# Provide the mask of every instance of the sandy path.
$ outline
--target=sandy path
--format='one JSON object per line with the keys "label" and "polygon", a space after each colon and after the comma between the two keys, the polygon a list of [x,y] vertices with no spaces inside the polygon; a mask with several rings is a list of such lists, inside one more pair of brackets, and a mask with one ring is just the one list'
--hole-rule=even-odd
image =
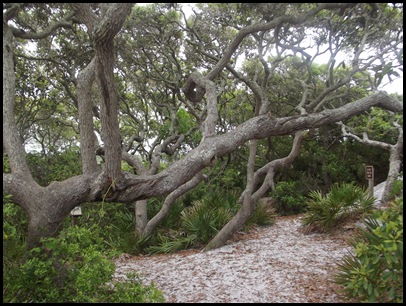
{"label": "sandy path", "polygon": [[115,278],[121,278],[128,272],[138,272],[146,285],[153,281],[163,293],[167,302],[184,303],[182,302],[221,303],[239,302],[244,303],[316,302],[333,303],[347,301],[340,296],[338,286],[331,281],[331,277],[335,271],[335,263],[351,250],[342,234],[329,237],[321,234],[314,234],[306,235],[298,231],[300,224],[300,216],[292,217],[278,217],[274,226],[258,228],[238,242],[232,242],[221,248],[203,253],[196,250],[178,252],[174,254],[130,257],[118,259],[116,263],[117,268]]}

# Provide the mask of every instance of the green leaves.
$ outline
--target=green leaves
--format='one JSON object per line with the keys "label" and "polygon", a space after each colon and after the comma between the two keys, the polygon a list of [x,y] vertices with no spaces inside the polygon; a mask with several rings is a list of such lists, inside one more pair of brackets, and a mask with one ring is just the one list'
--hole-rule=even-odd
{"label": "green leaves", "polygon": [[374,66],[372,69],[375,73],[375,76],[374,85],[378,88],[382,81],[385,76],[387,76],[390,82],[392,82],[392,76],[399,77],[400,77],[399,73],[392,68],[392,63],[387,63],[383,62],[382,64]]}
{"label": "green leaves", "polygon": [[346,255],[338,265],[338,271],[335,277],[335,282],[343,286],[343,291],[351,298],[355,298],[362,302],[395,302],[399,303],[403,302],[403,199],[398,199],[393,202],[389,208],[381,211],[375,211],[373,215],[364,221],[365,228],[360,228],[361,234],[352,240],[351,244],[354,248],[355,255],[351,254]]}
{"label": "green leaves", "polygon": [[32,171],[34,177],[40,185],[44,186],[48,185],[51,181],[61,181],[67,179],[72,176],[82,174],[81,161],[78,148],[73,147],[62,152],[55,152],[54,154],[50,154],[46,156],[42,156],[41,154],[33,153],[27,154],[27,159],[29,166]]}
{"label": "green leaves", "polygon": [[[283,215],[288,215],[295,214],[303,212],[306,208],[306,198],[301,194],[300,189],[299,182],[290,181],[288,182],[280,182],[276,185],[275,192],[272,193],[272,198],[276,201],[275,206],[277,212]],[[313,193],[317,197],[317,193]]]}
{"label": "green leaves", "polygon": [[112,288],[106,284],[111,281],[115,270],[114,264],[109,258],[109,254],[105,251],[103,243],[96,233],[88,229],[75,226],[63,230],[58,237],[44,239],[41,246],[32,249],[28,258],[18,269],[13,279],[9,279],[6,292],[3,286],[3,302],[129,302],[163,302],[164,300],[161,292],[156,289],[153,285],[144,287],[138,278],[131,277],[128,282],[122,283]]}
{"label": "green leaves", "polygon": [[195,119],[185,110],[185,109],[181,108],[177,111],[176,115],[178,122],[179,129],[179,133],[182,134],[187,133],[192,127],[196,125]]}
{"label": "green leaves", "polygon": [[305,229],[305,231],[329,232],[339,225],[340,223],[352,220],[371,210],[374,200],[375,199],[367,196],[366,191],[352,183],[343,183],[333,185],[333,186],[328,194],[324,196],[318,191],[313,191],[309,193],[310,199],[307,203],[307,211],[302,221],[302,225]]}

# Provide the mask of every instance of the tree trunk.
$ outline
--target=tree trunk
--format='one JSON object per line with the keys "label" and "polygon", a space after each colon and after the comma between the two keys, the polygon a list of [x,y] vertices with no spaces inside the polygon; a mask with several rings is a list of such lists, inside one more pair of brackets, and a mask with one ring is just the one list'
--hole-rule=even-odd
{"label": "tree trunk", "polygon": [[90,174],[98,171],[98,167],[95,154],[97,138],[94,132],[92,100],[91,95],[91,91],[95,78],[95,59],[93,59],[86,68],[81,71],[78,75],[77,88],[79,121],[80,140],[80,145],[83,174]]}
{"label": "tree trunk", "polygon": [[13,44],[14,38],[9,27],[3,23],[3,148],[5,152],[9,157],[11,172],[15,175],[23,177],[32,183],[33,179],[29,170],[28,165],[25,159],[25,152],[19,136],[17,126],[15,122],[14,111],[16,90],[15,92],[15,74],[13,56]]}
{"label": "tree trunk", "polygon": [[147,224],[147,200],[139,200],[141,201],[136,201],[135,206],[136,227],[136,234],[141,236]]}
{"label": "tree trunk", "polygon": [[203,251],[207,251],[221,247],[231,238],[234,233],[235,233],[244,226],[245,222],[249,219],[256,207],[256,203],[253,203],[252,200],[251,195],[247,193],[243,198],[242,206],[240,208],[237,213],[219,232],[206,246]]}
{"label": "tree trunk", "polygon": [[319,133],[324,151],[321,160],[321,174],[323,182],[323,193],[327,193],[330,189],[332,185],[332,179],[330,173],[327,171],[328,167],[328,155],[329,145],[328,132],[328,128],[326,127],[323,127],[319,128]]}
{"label": "tree trunk", "polygon": [[69,216],[71,210],[76,206],[82,203],[94,200],[95,193],[89,193],[90,190],[95,188],[94,183],[98,181],[97,175],[81,176],[77,176],[61,182],[54,182],[46,187],[42,187],[35,183],[28,183],[23,179],[19,179],[11,175],[7,175],[3,182],[13,196],[12,200],[22,206],[27,213],[29,222],[28,229],[29,230],[27,243],[28,249],[38,245],[41,238],[50,237],[57,235],[65,218]]}
{"label": "tree trunk", "polygon": [[390,148],[389,170],[384,191],[382,197],[382,201],[385,202],[392,199],[389,197],[392,190],[394,183],[398,178],[401,168],[402,160],[401,156],[403,152],[403,130],[401,130],[398,139],[397,143]]}
{"label": "tree trunk", "polygon": [[346,127],[343,123],[341,126],[342,134],[345,136],[349,136],[355,139],[359,142],[368,145],[385,149],[390,151],[389,168],[386,184],[384,190],[382,197],[382,202],[389,200],[389,194],[393,187],[393,185],[398,176],[400,172],[402,162],[403,144],[403,127],[396,122],[392,121],[392,125],[398,129],[399,133],[397,143],[393,145],[384,142],[372,140],[368,139],[368,135],[365,131],[362,138],[347,131]]}
{"label": "tree trunk", "polygon": [[[250,141],[250,154],[247,169],[247,181],[246,188],[240,198],[240,201],[242,198],[242,204],[236,215],[230,220],[208,244],[204,249],[206,251],[223,246],[245,223],[250,217],[256,209],[258,201],[271,187],[274,183],[274,178],[275,170],[278,169],[289,166],[299,154],[301,145],[308,133],[309,132],[296,132],[291,151],[288,156],[271,161],[261,168],[254,172],[256,149],[256,141]],[[259,179],[265,172],[266,176],[261,185],[254,193],[255,187],[259,181]]]}
{"label": "tree trunk", "polygon": [[256,202],[252,202],[252,195],[254,191],[256,181],[254,176],[255,172],[255,165],[257,140],[251,140],[248,145],[249,147],[249,156],[247,164],[247,180],[246,187],[240,199],[242,198],[242,204],[236,215],[223,227],[220,231],[208,244],[204,249],[205,251],[223,246],[231,236],[241,228],[249,218],[255,210],[256,206]]}

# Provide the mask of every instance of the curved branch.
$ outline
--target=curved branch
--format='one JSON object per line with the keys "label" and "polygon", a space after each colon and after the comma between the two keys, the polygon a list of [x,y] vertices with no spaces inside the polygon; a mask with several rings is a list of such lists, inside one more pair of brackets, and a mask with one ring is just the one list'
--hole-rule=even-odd
{"label": "curved branch", "polygon": [[[228,63],[231,57],[237,49],[244,38],[250,34],[260,31],[267,31],[273,28],[275,28],[285,23],[293,24],[299,24],[304,22],[321,11],[324,10],[331,10],[340,8],[344,9],[345,8],[355,6],[351,3],[324,3],[317,6],[317,7],[307,12],[297,16],[283,16],[276,18],[269,22],[254,24],[241,29],[232,42],[227,47],[222,58],[217,63],[213,69],[207,74],[206,78],[210,80],[214,80]],[[199,86],[189,78],[188,78],[186,83],[182,90],[190,101],[195,102],[200,102],[204,94],[204,89]]]}
{"label": "curved branch", "polygon": [[291,165],[298,155],[303,141],[306,137],[308,132],[306,131],[300,131],[295,134],[295,137],[292,146],[291,152],[287,156],[272,161],[267,164],[260,169],[256,171],[254,179],[255,179],[255,182],[258,182],[260,173],[268,172],[261,186],[252,196],[252,202],[255,203],[271,188],[274,190],[274,175],[275,171],[284,167]]}
{"label": "curved branch", "polygon": [[386,150],[390,150],[393,146],[387,143],[382,142],[369,139],[368,134],[365,132],[361,133],[363,134],[362,138],[348,131],[349,128],[346,126],[341,122],[337,124],[341,126],[342,135],[345,137],[350,137],[361,143],[369,145],[374,147],[378,147]]}
{"label": "curved branch", "polygon": [[119,187],[118,201],[126,202],[135,200],[148,198],[154,196],[166,195],[191,179],[199,172],[206,167],[210,165],[213,158],[217,158],[225,155],[233,151],[239,146],[252,139],[263,139],[271,136],[292,134],[299,131],[315,128],[328,124],[344,120],[361,113],[373,106],[378,106],[394,112],[403,112],[403,106],[399,101],[383,93],[378,92],[372,95],[336,109],[326,110],[316,114],[302,115],[280,118],[273,118],[267,115],[263,115],[250,119],[233,130],[227,133],[208,138],[183,158],[161,173],[154,175],[139,177],[128,175],[123,185]]}
{"label": "curved branch", "polygon": [[201,172],[200,172],[189,181],[175,190],[167,196],[161,209],[147,224],[142,234],[144,236],[150,236],[155,228],[163,221],[168,214],[171,207],[175,200],[188,191],[192,189],[198,185],[201,181],[205,179],[205,175]]}
{"label": "curved branch", "polygon": [[14,36],[19,38],[26,39],[32,39],[36,40],[45,38],[52,34],[53,33],[58,29],[62,27],[67,28],[72,28],[73,23],[72,18],[75,14],[76,13],[72,12],[62,19],[51,24],[45,29],[39,32],[26,32],[22,30],[12,27],[10,27]]}

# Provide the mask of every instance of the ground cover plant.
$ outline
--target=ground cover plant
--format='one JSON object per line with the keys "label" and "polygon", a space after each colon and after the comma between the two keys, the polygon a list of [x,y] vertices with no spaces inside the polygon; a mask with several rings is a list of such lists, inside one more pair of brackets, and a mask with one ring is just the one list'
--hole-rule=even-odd
{"label": "ground cover plant", "polygon": [[372,210],[372,206],[375,200],[373,197],[369,197],[367,192],[364,188],[360,187],[353,183],[339,183],[332,186],[331,190],[325,196],[319,191],[313,191],[309,193],[310,198],[307,203],[307,210],[302,220],[303,230],[307,232],[329,232],[346,222],[359,219],[362,215],[366,214]]}
{"label": "ground cover plant", "polygon": [[342,286],[346,295],[359,301],[373,303],[379,302],[386,303],[403,303],[403,198],[394,200],[387,209],[376,210],[373,215],[365,219],[363,223],[365,227],[359,227],[360,234],[351,240],[350,244],[353,248],[354,252],[347,255],[339,262],[338,267],[339,271],[335,277],[335,281]]}

